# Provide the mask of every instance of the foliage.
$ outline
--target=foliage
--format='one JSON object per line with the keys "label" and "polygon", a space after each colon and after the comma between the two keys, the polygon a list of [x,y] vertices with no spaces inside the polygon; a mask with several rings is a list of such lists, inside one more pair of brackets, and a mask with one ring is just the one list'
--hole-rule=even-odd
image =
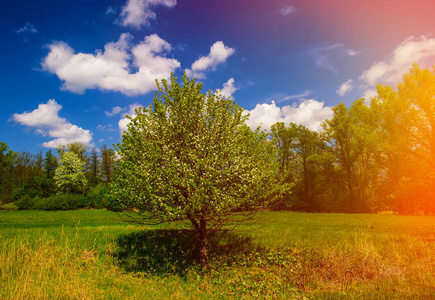
{"label": "foliage", "polygon": [[19,210],[32,210],[36,209],[36,204],[38,200],[38,198],[29,196],[30,195],[23,195],[15,201],[14,200],[15,207],[16,205]]}
{"label": "foliage", "polygon": [[63,154],[67,152],[71,152],[75,154],[81,161],[86,162],[88,159],[87,151],[88,147],[85,145],[79,142],[75,142],[65,145],[63,145],[57,148],[57,151],[60,157],[63,157]]}
{"label": "foliage", "polygon": [[3,172],[6,168],[14,163],[14,159],[16,158],[17,154],[11,150],[9,148],[7,144],[3,142],[0,142],[0,171],[2,171]]}
{"label": "foliage", "polygon": [[4,142],[0,142],[0,197],[1,203],[8,203],[12,201],[12,196],[13,182],[14,178],[10,176],[10,172],[11,173],[14,166],[17,153],[9,149],[8,145]]}
{"label": "foliage", "polygon": [[51,149],[50,149],[46,152],[45,157],[45,158],[43,162],[43,166],[46,173],[46,177],[47,179],[51,179],[53,177],[55,169],[57,168],[58,164],[57,159],[52,153]]}
{"label": "foliage", "polygon": [[[79,177],[83,179],[82,172],[88,181],[82,181],[79,185],[62,187],[62,189],[56,188],[56,183],[53,178],[58,164],[57,158],[52,154],[52,150],[48,149],[45,154],[41,151],[35,155],[25,151],[17,153],[9,149],[5,143],[0,143],[1,156],[0,171],[0,204],[11,204],[8,206],[1,206],[1,209],[17,209],[14,203],[18,203],[21,209],[78,209],[77,205],[73,204],[64,204],[69,201],[58,200],[45,200],[43,199],[52,196],[57,192],[80,193],[89,192],[86,198],[86,203],[85,207],[97,207],[101,208],[105,202],[106,186],[101,185],[103,179],[100,175],[101,164],[96,149],[92,149],[91,154],[86,153],[87,147],[79,143],[75,143],[59,148],[61,158],[67,151],[73,153],[90,163],[88,168],[81,159],[81,163],[84,166],[79,173]],[[106,163],[106,167],[113,169],[116,162],[117,161],[113,160]],[[106,147],[106,152],[114,154],[113,150]],[[62,167],[64,171],[69,168]]]}
{"label": "foliage", "polygon": [[66,210],[70,210],[86,208],[90,207],[88,198],[84,195],[73,195],[63,194],[61,195],[55,195],[45,198],[38,199],[35,205],[35,209],[40,210],[53,211]]}
{"label": "foliage", "polygon": [[[315,212],[365,212],[392,211],[405,214],[435,214],[435,97],[435,69],[422,69],[415,64],[396,86],[378,85],[376,96],[371,99],[358,99],[348,106],[342,103],[333,108],[333,116],[323,124],[323,131],[315,132],[301,125],[278,123],[273,125],[267,139],[263,132],[250,133],[242,124],[245,117],[239,107],[232,108],[235,102],[210,93],[201,94],[199,87],[189,82],[182,86],[162,85],[152,106],[140,111],[140,116],[131,123],[133,131],[126,134],[126,141],[137,146],[125,147],[124,160],[119,177],[128,187],[119,186],[121,193],[108,200],[101,184],[108,185],[113,179],[113,173],[117,166],[118,153],[103,144],[99,158],[96,151],[78,142],[59,148],[60,157],[69,151],[80,157],[83,164],[81,170],[87,180],[73,187],[66,185],[57,191],[63,193],[88,193],[93,206],[99,207],[103,204],[111,210],[137,212],[148,210],[156,212],[145,216],[158,216],[162,221],[182,219],[191,210],[197,218],[203,209],[212,214],[234,210],[243,211],[262,202],[261,197],[250,203],[242,203],[269,183],[258,179],[263,176],[271,180],[278,179],[287,184],[294,183],[290,191],[284,190],[267,199],[272,210],[286,209]],[[0,203],[12,203],[27,195],[31,198],[52,196],[56,191],[53,177],[58,159],[48,150],[34,155],[25,151],[17,153],[9,149],[5,143],[0,143]],[[230,145],[245,140],[257,145],[264,142],[262,155],[251,149],[234,148]],[[249,154],[254,171],[263,174],[256,178],[247,168],[234,169],[238,163],[249,165],[249,159],[239,158]],[[233,185],[241,183],[252,186],[239,193]],[[278,166],[271,169],[266,165],[277,159]],[[148,206],[142,199],[152,199],[154,204]],[[151,168],[159,170],[149,176]],[[219,110],[221,104],[229,110]],[[158,128],[153,131],[145,132],[150,128]],[[184,99],[178,99],[180,95],[186,95]],[[161,140],[153,145],[153,139]],[[192,85],[192,93],[187,90]]]}
{"label": "foliage", "polygon": [[206,267],[207,255],[206,251],[207,233],[211,230],[219,230],[230,221],[228,213],[236,209],[258,208],[263,207],[286,189],[286,185],[281,186],[277,178],[278,165],[276,163],[274,146],[267,140],[267,134],[258,130],[253,132],[244,124],[247,117],[243,113],[243,109],[234,102],[210,91],[205,94],[201,93],[202,85],[183,76],[181,86],[172,74],[170,84],[165,80],[160,83],[152,105],[147,108],[136,109],[137,116],[128,124],[128,130],[124,133],[122,143],[117,145],[117,151],[121,158],[111,189],[113,195],[111,207],[118,207],[129,212],[138,211],[136,222],[150,221],[156,223],[186,219],[190,220],[199,237],[201,266]]}
{"label": "foliage", "polygon": [[325,181],[325,177],[322,168],[326,168],[327,164],[327,146],[318,133],[310,130],[306,126],[290,123],[288,127],[283,122],[279,122],[271,126],[271,135],[276,148],[278,149],[278,160],[280,164],[280,174],[285,182],[296,182],[290,194],[288,194],[282,204],[276,207],[281,209],[286,208],[308,211],[320,211],[325,208],[325,197],[323,197],[328,189],[328,185]]}
{"label": "foliage", "polygon": [[44,177],[36,176],[29,180],[31,185],[34,190],[38,191],[39,196],[42,197],[46,197],[54,194],[55,193],[55,189],[56,187],[54,179],[49,179]]}
{"label": "foliage", "polygon": [[422,70],[415,64],[396,87],[383,85],[377,85],[377,96],[370,101],[362,99],[354,101],[348,109],[342,102],[333,108],[333,117],[323,123],[323,132],[317,134],[300,125],[279,123],[272,126],[271,135],[279,152],[280,174],[285,180],[296,182],[291,194],[292,209],[315,211],[368,212],[391,210],[403,213],[435,213],[435,133],[435,99],[433,95],[435,88],[435,68]]}
{"label": "foliage", "polygon": [[376,146],[378,141],[375,128],[373,111],[361,99],[354,102],[348,110],[342,103],[333,108],[334,114],[333,119],[325,121],[324,126],[326,140],[335,159],[336,167],[334,177],[338,178],[339,187],[344,193],[345,200],[343,204],[347,212],[366,212],[370,211],[373,187],[372,183],[375,182],[376,172],[375,156]]}
{"label": "foliage", "polygon": [[89,183],[93,185],[97,185],[98,184],[100,175],[98,157],[97,151],[94,147],[91,151],[90,156],[90,168],[88,173],[87,171],[87,179]]}
{"label": "foliage", "polygon": [[12,211],[17,210],[18,210],[18,207],[12,202],[13,203],[9,203],[1,205],[0,206],[0,210]]}
{"label": "foliage", "polygon": [[30,197],[30,198],[34,198],[38,196],[38,191],[34,189],[30,186],[28,184],[24,184],[23,186],[19,188],[15,188],[13,191],[13,198],[15,202],[26,195]]}
{"label": "foliage", "polygon": [[115,154],[114,150],[109,148],[104,144],[100,150],[101,152],[101,169],[102,179],[106,184],[106,185],[112,182],[114,164],[115,160]]}
{"label": "foliage", "polygon": [[94,187],[91,187],[87,193],[87,197],[89,202],[89,205],[94,208],[102,208],[106,205],[108,189],[106,185],[101,183]]}
{"label": "foliage", "polygon": [[59,163],[59,166],[56,170],[54,178],[59,191],[66,193],[66,194],[78,192],[84,192],[86,187],[87,182],[86,178],[84,174],[84,162],[80,159],[78,155],[73,152],[67,152],[63,153]]}
{"label": "foliage", "polygon": [[94,199],[90,197],[84,195],[78,194],[59,194],[43,198],[37,197],[32,197],[28,195],[24,195],[18,199],[14,202],[16,207],[20,210],[37,210],[54,211],[73,210],[87,208],[98,208],[99,206],[95,204]]}
{"label": "foliage", "polygon": [[402,213],[416,213],[420,212],[431,213],[435,212],[435,193],[433,187],[435,183],[435,135],[433,131],[435,122],[434,96],[435,86],[435,66],[432,70],[422,69],[415,63],[408,74],[403,75],[403,80],[398,85],[396,90],[394,87],[378,85],[377,89],[378,95],[372,100],[371,105],[379,119],[377,128],[380,138],[378,147],[382,154],[378,156],[378,163],[386,176],[382,176],[381,185],[377,192],[382,198],[382,204]]}

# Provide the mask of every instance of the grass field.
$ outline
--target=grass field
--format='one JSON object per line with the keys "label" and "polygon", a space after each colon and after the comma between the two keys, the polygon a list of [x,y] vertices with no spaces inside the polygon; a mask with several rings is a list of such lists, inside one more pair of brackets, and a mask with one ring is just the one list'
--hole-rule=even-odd
{"label": "grass field", "polygon": [[0,211],[0,299],[233,299],[404,299],[408,298],[423,299],[435,298],[435,217],[422,216],[320,214],[281,212],[266,212],[259,214],[256,226],[250,225],[212,237],[209,250],[210,262],[208,270],[202,272],[195,264],[191,253],[193,249],[191,232],[181,223],[156,227],[141,227],[121,222],[117,214],[101,210],[82,210],[61,212],[23,211]]}

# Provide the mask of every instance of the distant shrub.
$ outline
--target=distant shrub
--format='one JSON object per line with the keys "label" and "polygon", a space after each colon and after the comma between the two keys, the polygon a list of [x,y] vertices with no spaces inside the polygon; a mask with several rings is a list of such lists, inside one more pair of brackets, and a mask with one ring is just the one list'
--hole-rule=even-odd
{"label": "distant shrub", "polygon": [[87,194],[88,202],[89,202],[89,206],[93,208],[102,208],[104,207],[106,202],[108,189],[106,185],[104,184],[99,184],[96,186],[91,188]]}
{"label": "distant shrub", "polygon": [[23,186],[18,188],[15,188],[13,191],[13,197],[14,201],[16,201],[23,197],[27,195],[28,196],[31,198],[34,198],[38,196],[39,195],[38,191],[37,191],[31,187],[27,184],[23,184]]}
{"label": "distant shrub", "polygon": [[13,195],[9,194],[0,194],[0,204],[7,204],[13,202],[14,202],[14,200]]}
{"label": "distant shrub", "polygon": [[378,214],[383,215],[393,215],[397,214],[396,212],[392,211],[379,211]]}
{"label": "distant shrub", "polygon": [[18,208],[20,210],[31,210],[36,209],[36,204],[39,199],[40,198],[32,197],[28,196],[30,195],[24,195],[14,202],[14,203]]}
{"label": "distant shrub", "polygon": [[9,203],[1,205],[0,206],[0,210],[12,211],[17,210],[18,210],[18,207],[12,202],[13,203]]}
{"label": "distant shrub", "polygon": [[78,194],[74,195],[63,194],[59,194],[45,198],[39,199],[35,205],[35,209],[40,210],[54,211],[61,210],[69,210],[80,209],[84,208],[89,207],[89,202],[86,196]]}
{"label": "distant shrub", "polygon": [[79,194],[58,194],[46,198],[32,197],[25,195],[20,198],[14,202],[16,207],[20,210],[43,210],[48,211],[71,210],[87,208],[93,208],[92,199],[85,195]]}

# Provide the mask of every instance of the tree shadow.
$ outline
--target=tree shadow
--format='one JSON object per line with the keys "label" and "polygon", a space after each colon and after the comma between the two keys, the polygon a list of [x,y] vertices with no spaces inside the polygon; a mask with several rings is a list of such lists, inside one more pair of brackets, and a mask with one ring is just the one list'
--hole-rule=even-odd
{"label": "tree shadow", "polygon": [[[198,257],[197,236],[196,231],[185,229],[156,229],[137,232],[120,236],[117,240],[117,247],[114,255],[117,259],[122,267],[128,272],[144,272],[158,274],[176,274],[184,276],[190,268],[199,268],[196,258]],[[210,262],[214,261],[231,260],[234,256],[243,253],[251,252],[257,247],[252,244],[252,237],[237,235],[229,231],[222,231],[208,236],[208,254]]]}

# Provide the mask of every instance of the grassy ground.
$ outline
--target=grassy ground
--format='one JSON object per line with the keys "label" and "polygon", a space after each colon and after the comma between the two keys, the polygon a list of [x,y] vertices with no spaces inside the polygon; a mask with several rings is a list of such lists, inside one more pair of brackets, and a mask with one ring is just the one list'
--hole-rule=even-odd
{"label": "grassy ground", "polygon": [[261,212],[256,226],[248,226],[212,237],[210,241],[210,265],[208,271],[201,271],[195,264],[192,255],[192,233],[179,224],[150,228],[141,227],[121,222],[116,214],[101,209],[63,212],[19,211],[0,212],[0,299],[250,299],[254,298],[285,299],[402,299],[406,298],[427,299],[435,298],[435,217],[417,216],[325,214],[311,214],[284,212]]}

